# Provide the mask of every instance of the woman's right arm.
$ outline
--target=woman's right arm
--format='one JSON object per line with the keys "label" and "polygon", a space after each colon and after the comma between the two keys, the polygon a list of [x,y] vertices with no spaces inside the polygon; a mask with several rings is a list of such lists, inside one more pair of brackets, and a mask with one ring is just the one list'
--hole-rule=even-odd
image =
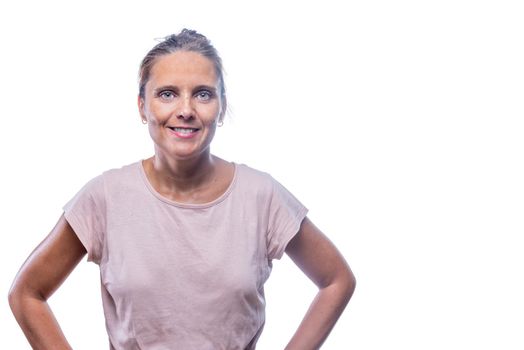
{"label": "woman's right arm", "polygon": [[62,214],[53,230],[32,253],[25,262],[18,273],[9,292],[9,303],[13,313],[33,349],[52,349],[56,350],[71,349],[52,312],[48,305],[47,300],[62,283],[86,254],[86,250],[69,224]]}

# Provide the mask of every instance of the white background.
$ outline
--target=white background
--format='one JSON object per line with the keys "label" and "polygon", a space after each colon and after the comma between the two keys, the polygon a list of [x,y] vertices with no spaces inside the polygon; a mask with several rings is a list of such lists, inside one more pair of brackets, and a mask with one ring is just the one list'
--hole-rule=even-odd
{"label": "white background", "polygon": [[[351,2],[265,1],[256,3],[217,1],[170,1],[33,1],[3,2],[0,6],[0,135],[1,169],[0,271],[2,349],[25,349],[29,348],[7,305],[7,291],[23,260],[54,226],[63,205],[89,179],[107,169],[127,164],[152,155],[152,144],[136,110],[137,71],[140,60],[159,38],[188,26],[208,35],[219,51],[225,64],[230,113],[214,142],[214,154],[270,172],[310,208],[310,218],[335,242],[354,270],[358,283],[354,297],[325,345],[326,349],[524,349],[524,306],[523,251],[524,157],[524,12],[520,1],[365,1]],[[97,266],[83,261],[49,302],[74,349],[108,349],[100,298]],[[266,285],[267,324],[258,349],[280,349],[288,341],[316,290],[287,258],[275,263],[273,274]]]}

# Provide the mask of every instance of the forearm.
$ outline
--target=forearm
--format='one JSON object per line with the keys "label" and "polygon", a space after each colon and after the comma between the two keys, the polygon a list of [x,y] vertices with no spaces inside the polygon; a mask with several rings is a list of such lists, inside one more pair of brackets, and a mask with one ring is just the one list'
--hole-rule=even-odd
{"label": "forearm", "polygon": [[353,280],[350,284],[345,283],[333,284],[319,290],[300,325],[293,337],[285,349],[288,350],[318,350],[327,337],[349,301],[353,292],[355,285]]}
{"label": "forearm", "polygon": [[47,302],[40,298],[35,297],[10,295],[9,300],[11,308],[16,319],[33,349],[40,350],[46,350],[50,349],[57,350],[71,350],[72,348],[68,343],[62,331]]}

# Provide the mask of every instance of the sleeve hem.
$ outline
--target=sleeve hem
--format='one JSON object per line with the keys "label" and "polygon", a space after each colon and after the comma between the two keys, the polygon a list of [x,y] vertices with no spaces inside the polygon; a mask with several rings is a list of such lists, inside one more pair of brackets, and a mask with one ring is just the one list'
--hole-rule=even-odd
{"label": "sleeve hem", "polygon": [[87,252],[87,262],[96,262],[92,255],[92,252],[90,246],[88,237],[81,233],[84,231],[81,229],[81,225],[74,214],[70,212],[64,207],[64,217],[69,224],[72,228],[75,234],[83,245]]}
{"label": "sleeve hem", "polygon": [[269,258],[272,260],[275,259],[280,260],[282,257],[289,242],[299,233],[300,227],[308,212],[307,208],[303,207],[298,213],[295,220],[293,224],[290,228],[282,241],[283,244],[280,247],[273,255],[274,256]]}

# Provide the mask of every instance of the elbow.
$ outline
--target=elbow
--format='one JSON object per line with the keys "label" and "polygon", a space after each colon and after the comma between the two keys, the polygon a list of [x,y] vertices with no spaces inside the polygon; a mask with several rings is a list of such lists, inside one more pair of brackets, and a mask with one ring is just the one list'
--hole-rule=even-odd
{"label": "elbow", "polygon": [[14,315],[17,316],[17,314],[22,313],[26,308],[28,304],[28,301],[36,299],[41,299],[34,293],[25,285],[18,280],[15,280],[12,285],[8,293],[8,299],[9,305]]}
{"label": "elbow", "polygon": [[356,287],[356,279],[352,271],[348,268],[344,275],[342,284],[343,286],[343,290],[344,298],[347,304],[351,298],[353,294]]}
{"label": "elbow", "polygon": [[337,300],[339,300],[340,304],[344,307],[348,304],[353,295],[356,285],[356,279],[354,275],[349,267],[346,268],[348,269],[344,269],[338,273],[334,279],[324,285],[319,287],[320,290],[330,290],[334,292]]}
{"label": "elbow", "polygon": [[351,273],[350,287],[348,291],[349,291],[349,299],[352,296],[356,287],[356,279],[353,273]]}
{"label": "elbow", "polygon": [[23,298],[23,294],[20,286],[15,281],[10,288],[8,294],[8,302],[11,309],[14,314],[16,314],[16,310],[19,309],[19,306]]}
{"label": "elbow", "polygon": [[351,269],[348,267],[347,275],[348,283],[350,284],[351,288],[351,289],[353,292],[356,286],[356,278]]}
{"label": "elbow", "polygon": [[337,297],[341,302],[342,304],[346,305],[350,300],[353,294],[356,287],[356,280],[355,276],[347,264],[345,267],[340,269],[328,282],[322,283],[317,284],[320,290],[326,289],[330,289],[336,291]]}
{"label": "elbow", "polygon": [[8,293],[8,302],[11,309],[14,314],[16,314],[17,306],[18,304],[19,306],[20,294],[17,288],[16,288],[14,284],[10,289]]}

